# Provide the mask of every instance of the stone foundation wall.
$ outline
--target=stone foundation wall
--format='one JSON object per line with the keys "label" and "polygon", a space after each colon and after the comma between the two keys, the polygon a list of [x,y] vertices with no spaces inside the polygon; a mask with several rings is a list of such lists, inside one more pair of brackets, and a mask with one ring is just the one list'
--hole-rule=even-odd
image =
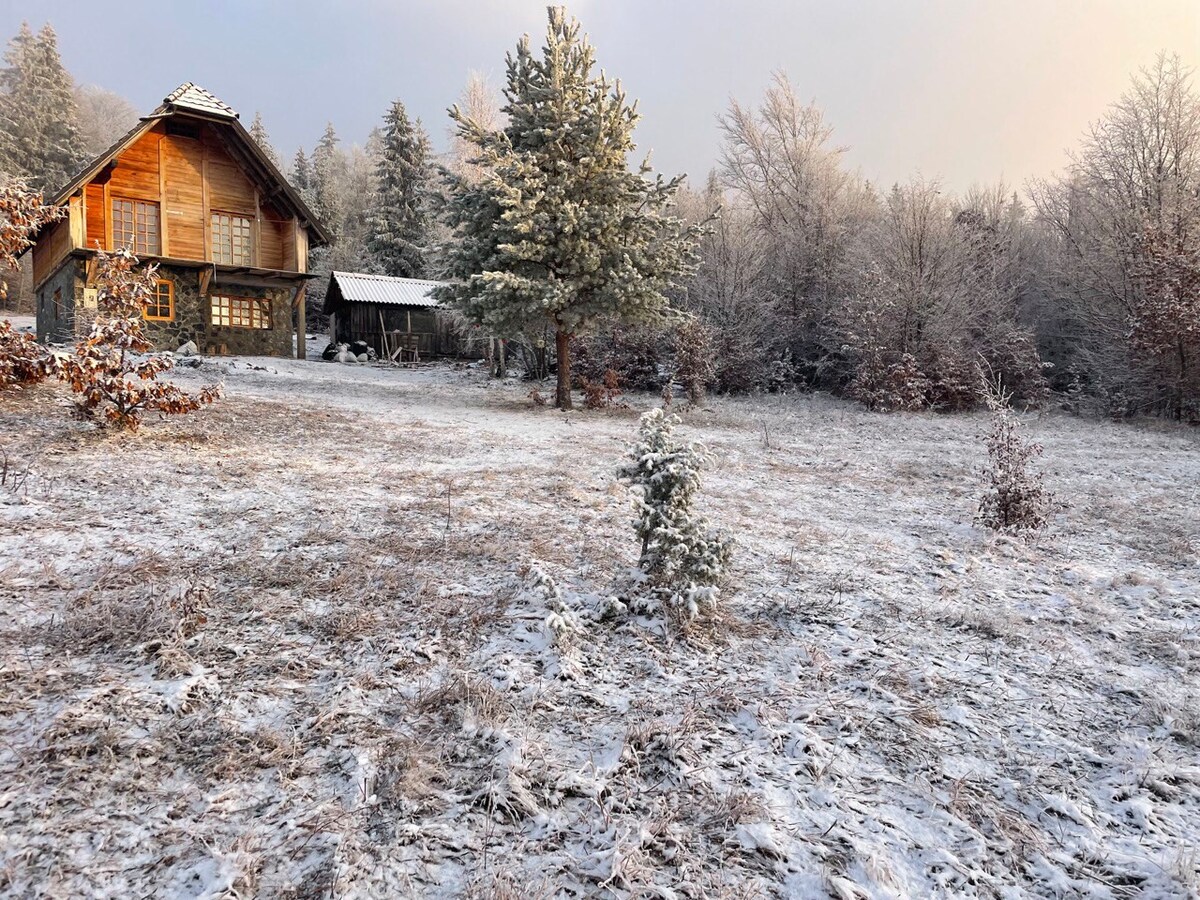
{"label": "stone foundation wall", "polygon": [[[197,270],[160,266],[157,277],[173,284],[173,318],[169,320],[146,319],[143,330],[156,350],[173,350],[193,340],[202,354],[289,356],[293,354],[292,290],[288,288],[267,288],[215,283],[210,293],[269,300],[271,310],[271,326],[268,330],[211,325],[211,302],[209,296],[200,294]],[[89,330],[96,311],[94,299],[85,299],[86,262],[70,258],[37,292],[37,335],[40,342],[70,343]],[[55,317],[54,290],[61,290],[61,315]]]}
{"label": "stone foundation wall", "polygon": [[[82,324],[85,331],[90,327],[90,318],[85,316],[83,324],[79,322],[77,313],[83,313],[83,263],[76,260],[69,260],[38,289],[35,296],[37,323],[37,340],[43,343],[73,343]],[[60,292],[60,302],[56,305],[54,297],[56,291]]]}
{"label": "stone foundation wall", "polygon": [[146,334],[159,350],[174,350],[188,341],[194,341],[202,354],[291,356],[293,350],[292,291],[286,288],[266,288],[214,283],[209,293],[270,300],[271,307],[271,329],[257,329],[211,325],[211,298],[200,293],[197,271],[192,269],[174,269],[164,266],[159,269],[159,278],[171,281],[174,286],[174,317],[171,321],[147,320],[145,324]]}

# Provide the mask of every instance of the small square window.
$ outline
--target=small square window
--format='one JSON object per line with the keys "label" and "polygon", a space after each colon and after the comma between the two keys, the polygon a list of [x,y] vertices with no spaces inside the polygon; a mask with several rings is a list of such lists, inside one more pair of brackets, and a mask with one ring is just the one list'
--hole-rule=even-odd
{"label": "small square window", "polygon": [[113,198],[111,205],[113,249],[130,248],[135,255],[159,255],[161,251],[159,232],[159,207],[157,203],[117,198]]}
{"label": "small square window", "polygon": [[221,212],[212,212],[210,224],[212,251],[212,261],[219,264],[249,266],[253,264],[252,255],[252,219],[245,216]]}
{"label": "small square window", "polygon": [[269,300],[262,299],[212,295],[210,304],[211,324],[215,326],[267,330],[271,329],[271,309]]}
{"label": "small square window", "polygon": [[173,299],[173,283],[166,279],[157,281],[154,294],[145,306],[143,312],[144,318],[148,320],[170,320],[174,318]]}

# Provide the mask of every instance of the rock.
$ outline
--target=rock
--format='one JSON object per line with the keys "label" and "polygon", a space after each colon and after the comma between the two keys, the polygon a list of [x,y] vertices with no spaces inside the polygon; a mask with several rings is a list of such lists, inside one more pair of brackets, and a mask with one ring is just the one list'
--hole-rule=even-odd
{"label": "rock", "polygon": [[177,361],[177,366],[191,368],[200,368],[203,364],[202,358],[192,355],[194,356],[184,356]]}
{"label": "rock", "polygon": [[357,361],[360,363],[367,363],[370,361],[370,357],[368,353],[362,353],[357,356]]}
{"label": "rock", "polygon": [[191,340],[189,340],[178,348],[175,352],[177,356],[184,357],[190,357],[198,354],[198,348],[195,342]]}

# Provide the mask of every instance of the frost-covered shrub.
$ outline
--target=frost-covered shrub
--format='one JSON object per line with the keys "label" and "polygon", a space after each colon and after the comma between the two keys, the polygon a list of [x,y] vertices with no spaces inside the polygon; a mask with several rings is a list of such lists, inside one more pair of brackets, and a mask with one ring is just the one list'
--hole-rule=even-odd
{"label": "frost-covered shrub", "polygon": [[187,394],[173,384],[158,382],[158,376],[174,367],[172,360],[163,356],[145,355],[153,346],[143,333],[142,311],[153,296],[156,283],[156,271],[154,266],[140,272],[135,270],[138,261],[127,248],[109,254],[99,254],[98,314],[88,336],[77,343],[73,353],[56,357],[55,372],[78,396],[76,407],[85,418],[94,418],[100,413],[109,424],[132,431],[137,430],[145,411],[156,411],[163,414],[180,414],[194,411],[220,396],[216,386],[205,387],[196,395]]}
{"label": "frost-covered shrub", "polygon": [[902,354],[893,362],[889,363],[883,353],[871,352],[861,357],[847,391],[849,395],[874,411],[909,411],[922,409],[927,406],[931,383],[921,370],[914,357],[906,353]]}
{"label": "frost-covered shrub", "polygon": [[581,384],[584,395],[584,403],[586,409],[601,409],[613,406],[621,395],[620,380],[618,373],[614,370],[608,368],[599,383],[581,376]]}
{"label": "frost-covered shrub", "polygon": [[694,619],[702,610],[713,610],[731,557],[732,539],[711,529],[705,519],[692,512],[692,503],[701,485],[701,470],[707,459],[704,449],[695,443],[679,444],[672,433],[679,419],[655,408],[642,416],[638,439],[630,452],[631,460],[619,470],[636,491],[634,501],[637,517],[633,523],[640,542],[639,568],[651,593],[684,619]]}
{"label": "frost-covered shrub", "polygon": [[1011,396],[999,383],[984,379],[983,399],[992,413],[991,428],[987,439],[988,465],[983,473],[985,492],[980,502],[978,519],[991,529],[1009,531],[1040,529],[1045,526],[1051,497],[1042,483],[1042,474],[1030,465],[1042,452],[1041,445],[1024,439],[1019,423],[1012,413],[1010,404]]}
{"label": "frost-covered shrub", "polygon": [[616,373],[620,384],[628,390],[660,390],[669,357],[669,337],[666,331],[650,327],[626,328],[617,326],[598,334],[572,340],[572,373],[580,378],[586,378],[595,383],[602,383],[609,369]]}
{"label": "frost-covered shrub", "polygon": [[0,324],[0,389],[13,385],[30,384],[43,380],[50,371],[51,365],[48,353],[31,335],[16,331],[8,320],[2,320]]}
{"label": "frost-covered shrub", "polygon": [[713,358],[714,351],[711,328],[697,318],[690,318],[680,325],[675,334],[675,353],[674,366],[675,378],[684,386],[689,402],[697,406],[703,404],[708,385],[713,381],[715,373]]}

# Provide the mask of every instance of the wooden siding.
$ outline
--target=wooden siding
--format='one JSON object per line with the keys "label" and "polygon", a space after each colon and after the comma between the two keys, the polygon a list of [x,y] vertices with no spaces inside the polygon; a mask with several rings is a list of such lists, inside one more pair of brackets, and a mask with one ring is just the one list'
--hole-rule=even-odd
{"label": "wooden siding", "polygon": [[39,239],[35,248],[33,259],[33,282],[36,287],[46,280],[56,269],[61,261],[66,258],[71,249],[71,225],[68,217],[64,217],[51,226]]}
{"label": "wooden siding", "polygon": [[204,165],[204,147],[200,141],[174,135],[166,135],[163,140],[162,149],[165,189],[163,220],[167,221],[166,255],[177,258],[200,260],[207,259],[206,232],[206,217],[202,177]]}
{"label": "wooden siding", "polygon": [[213,125],[197,123],[196,137],[168,133],[163,123],[154,127],[117,156],[115,163],[84,188],[84,247],[112,250],[111,203],[113,196],[159,203],[163,257],[211,262],[210,217],[213,210],[245,215],[254,221],[252,266],[291,271],[307,271],[307,235],[297,222],[266,202],[260,190],[228,151]]}
{"label": "wooden siding", "polygon": [[115,196],[148,201],[159,201],[161,189],[159,144],[162,134],[152,130],[144,135],[118,156],[116,166],[112,168],[108,183],[109,197]]}
{"label": "wooden siding", "polygon": [[339,304],[335,314],[336,341],[346,343],[361,340],[372,346],[381,357],[399,345],[408,350],[417,350],[422,359],[447,352],[439,335],[436,311],[430,308],[368,303],[344,303]]}

